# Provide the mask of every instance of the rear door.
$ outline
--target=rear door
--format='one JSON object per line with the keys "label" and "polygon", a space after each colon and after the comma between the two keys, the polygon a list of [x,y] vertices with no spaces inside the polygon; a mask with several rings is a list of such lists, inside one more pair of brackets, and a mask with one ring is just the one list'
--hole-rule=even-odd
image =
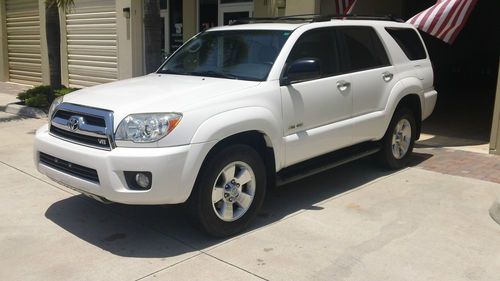
{"label": "rear door", "polygon": [[336,33],[341,46],[341,71],[345,73],[350,73],[351,77],[351,88],[353,99],[353,108],[352,112],[353,124],[353,142],[357,143],[375,138],[384,129],[382,125],[384,125],[382,113],[386,105],[390,92],[397,80],[395,68],[391,64],[383,44],[374,28],[369,26],[348,26],[336,28]]}

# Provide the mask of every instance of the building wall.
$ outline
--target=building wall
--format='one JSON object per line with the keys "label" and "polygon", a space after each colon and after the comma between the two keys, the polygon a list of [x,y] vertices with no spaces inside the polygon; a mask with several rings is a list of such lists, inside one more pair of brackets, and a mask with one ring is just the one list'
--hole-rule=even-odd
{"label": "building wall", "polygon": [[197,33],[197,26],[198,8],[198,4],[196,0],[182,0],[183,8],[183,39],[185,43],[186,41]]}
{"label": "building wall", "polygon": [[119,62],[119,50],[122,51],[122,46],[119,46],[119,36],[123,36],[123,30],[118,27],[118,19],[123,17],[122,12],[116,10],[117,5],[115,0],[74,0],[74,6],[67,11],[60,9],[61,37],[62,81],[66,86],[81,88],[109,82],[119,79],[119,63],[127,63],[132,57],[121,56],[124,62]]}
{"label": "building wall", "polygon": [[269,17],[284,16],[285,14],[286,0],[254,0],[254,17]]}
{"label": "building wall", "polygon": [[404,8],[405,4],[403,0],[379,0],[375,1],[371,0],[358,0],[352,10],[352,14],[367,15],[392,15],[396,17],[402,17],[404,13]]}
{"label": "building wall", "polygon": [[7,52],[6,23],[5,4],[5,0],[0,0],[0,81],[7,81],[8,79],[8,63]]}
{"label": "building wall", "polygon": [[286,6],[285,15],[290,15],[311,14],[319,14],[320,12],[320,5],[321,1],[319,0],[287,0],[286,2]]}
{"label": "building wall", "polygon": [[490,153],[500,155],[500,63],[499,66],[497,82],[494,110],[492,122],[491,136],[490,143]]}
{"label": "building wall", "polygon": [[27,84],[36,85],[43,83],[49,82],[47,48],[45,37],[45,0],[0,0],[0,81],[10,81]]}
{"label": "building wall", "polygon": [[[142,1],[138,0],[75,0],[75,6],[67,12],[60,9],[62,46],[61,50],[62,68],[62,81],[65,86],[84,87],[117,80],[144,75],[143,11]],[[105,11],[107,15],[93,15],[96,11],[101,13]]]}

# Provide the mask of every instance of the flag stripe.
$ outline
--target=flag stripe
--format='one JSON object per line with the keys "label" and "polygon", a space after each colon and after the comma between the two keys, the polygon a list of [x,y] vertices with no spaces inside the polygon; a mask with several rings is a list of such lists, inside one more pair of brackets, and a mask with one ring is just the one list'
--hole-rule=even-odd
{"label": "flag stripe", "polygon": [[[442,1],[439,5],[434,8],[430,16],[431,19],[435,18],[438,14],[441,15],[444,11],[448,3],[448,1],[446,2]],[[428,20],[426,24],[425,23],[423,31],[424,30],[428,31],[433,29],[437,23],[437,22],[432,20]]]}
{"label": "flag stripe", "polygon": [[430,34],[448,43],[453,43],[456,37],[463,27],[478,0],[438,0],[435,5],[419,13],[407,21],[408,23],[412,24],[421,30]]}
{"label": "flag stripe", "polygon": [[336,0],[335,3],[337,9],[337,13],[340,14],[346,14],[351,13],[352,9],[356,2],[356,0]]}
{"label": "flag stripe", "polygon": [[437,6],[436,8],[426,10],[421,13],[422,15],[421,19],[422,25],[422,27],[425,29],[426,24],[428,27],[429,23],[428,19],[435,10],[437,10]]}
{"label": "flag stripe", "polygon": [[356,4],[357,0],[353,0],[347,7],[345,11],[345,14],[351,14],[355,4]]}
{"label": "flag stripe", "polygon": [[435,33],[438,38],[442,38],[443,34],[449,30],[456,22],[458,18],[458,14],[460,13],[464,6],[465,1],[460,1],[458,4],[453,6],[448,15],[448,16],[444,17],[445,19],[440,29]]}
{"label": "flag stripe", "polygon": [[450,42],[454,42],[456,38],[459,33],[463,28],[472,11],[477,3],[477,0],[472,0],[470,5],[466,12],[465,16],[462,21],[460,25],[450,38]]}
{"label": "flag stripe", "polygon": [[453,3],[453,0],[448,0],[445,7],[440,15],[438,12],[436,19],[435,17],[436,24],[433,29],[429,31],[430,34],[435,36],[442,28],[443,25],[447,19],[447,16],[451,13],[452,13],[453,8],[456,7]]}

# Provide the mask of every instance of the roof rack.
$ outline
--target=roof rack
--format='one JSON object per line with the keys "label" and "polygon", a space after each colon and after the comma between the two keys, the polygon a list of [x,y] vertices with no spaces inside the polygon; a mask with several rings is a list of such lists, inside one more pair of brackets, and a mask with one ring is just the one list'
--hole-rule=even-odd
{"label": "roof rack", "polygon": [[276,17],[255,17],[239,19],[229,24],[234,25],[256,23],[285,23],[308,22],[322,22],[329,21],[333,19],[363,20],[379,20],[388,21],[405,22],[401,19],[395,17],[391,15],[367,15],[345,14],[326,15],[314,14],[303,14],[299,15],[295,15]]}

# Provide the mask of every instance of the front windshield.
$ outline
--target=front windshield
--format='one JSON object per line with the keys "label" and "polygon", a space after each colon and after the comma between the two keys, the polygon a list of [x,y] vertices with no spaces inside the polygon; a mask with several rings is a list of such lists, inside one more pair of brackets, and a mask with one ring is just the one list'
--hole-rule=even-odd
{"label": "front windshield", "polygon": [[267,77],[281,49],[291,33],[290,31],[267,30],[231,30],[229,31],[210,31],[199,34],[180,49],[161,67],[158,73],[164,73],[186,75],[192,75],[236,79],[259,81],[264,81]]}

